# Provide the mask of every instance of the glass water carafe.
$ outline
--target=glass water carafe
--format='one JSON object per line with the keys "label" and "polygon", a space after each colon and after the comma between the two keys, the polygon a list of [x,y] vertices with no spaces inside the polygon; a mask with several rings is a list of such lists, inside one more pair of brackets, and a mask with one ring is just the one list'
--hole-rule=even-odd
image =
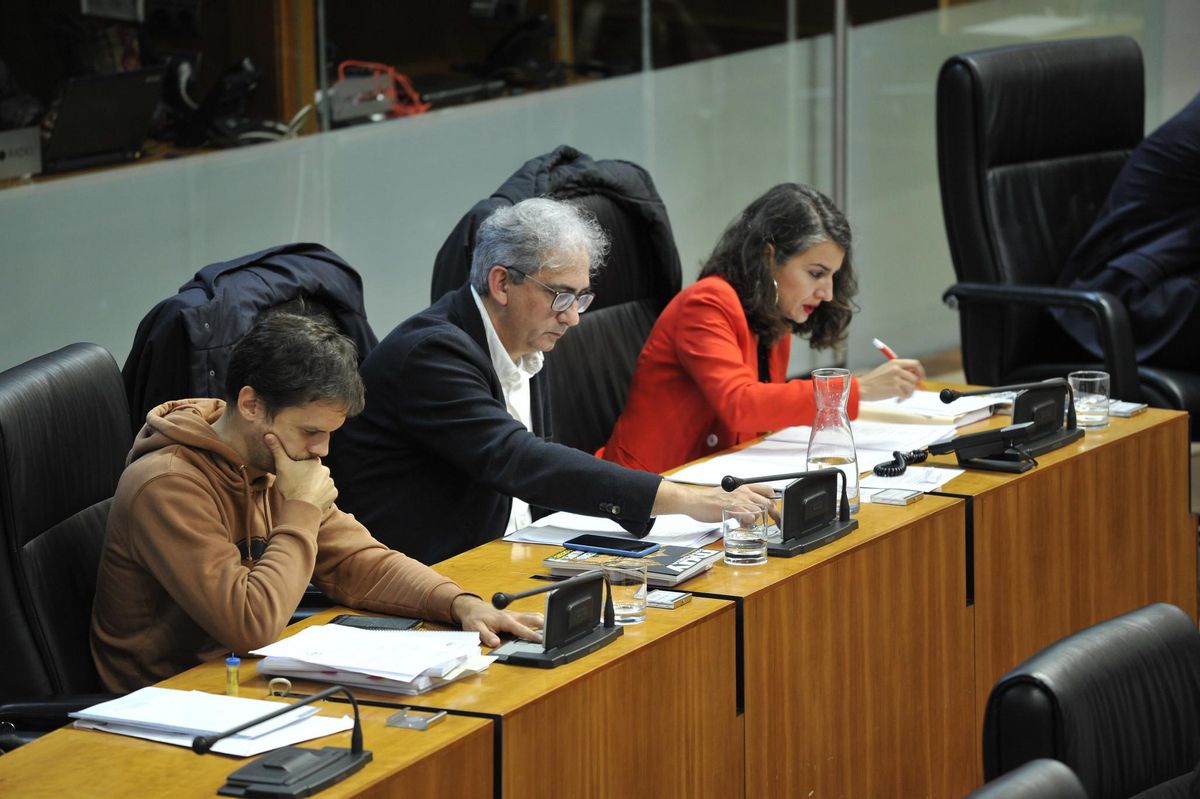
{"label": "glass water carafe", "polygon": [[816,411],[808,444],[807,465],[808,470],[832,467],[841,469],[846,475],[847,494],[851,514],[859,510],[859,480],[855,445],[847,411],[851,377],[848,370],[840,368],[820,368],[811,372],[816,404]]}

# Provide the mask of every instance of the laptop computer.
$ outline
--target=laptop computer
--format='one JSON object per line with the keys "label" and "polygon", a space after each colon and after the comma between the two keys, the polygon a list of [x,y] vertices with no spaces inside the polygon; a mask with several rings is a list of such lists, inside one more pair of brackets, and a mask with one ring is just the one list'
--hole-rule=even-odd
{"label": "laptop computer", "polygon": [[43,172],[50,173],[136,159],[142,156],[142,148],[148,134],[155,109],[162,96],[163,67],[154,67],[134,71],[74,78],[65,84],[55,123],[43,153]]}

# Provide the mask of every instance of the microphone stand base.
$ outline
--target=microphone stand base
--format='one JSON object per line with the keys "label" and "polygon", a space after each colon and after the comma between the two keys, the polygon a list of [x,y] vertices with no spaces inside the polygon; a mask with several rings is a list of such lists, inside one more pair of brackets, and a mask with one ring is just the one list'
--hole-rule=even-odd
{"label": "microphone stand base", "polygon": [[500,662],[512,665],[542,668],[553,668],[574,661],[607,645],[623,634],[623,628],[619,626],[607,627],[600,624],[590,633],[578,639],[547,650],[541,648],[537,645],[522,641],[509,641],[490,653],[496,656]]}
{"label": "microphone stand base", "polygon": [[346,748],[327,747],[320,749],[309,749],[298,747],[284,747],[264,755],[230,774],[227,783],[217,791],[218,795],[242,797],[268,797],[275,799],[310,796],[358,771],[372,759],[372,753],[365,750],[357,754]]}
{"label": "microphone stand base", "polygon": [[768,556],[788,558],[809,552],[843,537],[858,527],[859,523],[855,518],[844,522],[834,521],[821,528],[805,535],[788,539],[778,542],[768,541],[767,552]]}

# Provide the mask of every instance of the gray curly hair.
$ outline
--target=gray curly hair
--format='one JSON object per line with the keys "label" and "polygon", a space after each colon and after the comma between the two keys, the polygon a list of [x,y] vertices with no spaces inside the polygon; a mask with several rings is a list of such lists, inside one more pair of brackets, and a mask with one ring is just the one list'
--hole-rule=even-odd
{"label": "gray curly hair", "polygon": [[509,267],[528,276],[544,268],[553,270],[564,267],[580,253],[587,255],[590,274],[594,274],[602,265],[609,248],[609,239],[592,213],[571,203],[544,198],[532,198],[494,211],[480,226],[477,233],[469,281],[481,296],[488,295],[488,275],[494,265]]}

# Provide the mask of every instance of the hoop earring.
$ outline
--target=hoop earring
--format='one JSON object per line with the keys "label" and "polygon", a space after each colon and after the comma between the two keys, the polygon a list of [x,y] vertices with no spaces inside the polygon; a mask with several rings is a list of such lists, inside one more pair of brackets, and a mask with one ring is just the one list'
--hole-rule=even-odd
{"label": "hoop earring", "polygon": [[778,306],[780,298],[780,292],[777,280],[773,279],[774,289],[775,287],[775,301]]}

